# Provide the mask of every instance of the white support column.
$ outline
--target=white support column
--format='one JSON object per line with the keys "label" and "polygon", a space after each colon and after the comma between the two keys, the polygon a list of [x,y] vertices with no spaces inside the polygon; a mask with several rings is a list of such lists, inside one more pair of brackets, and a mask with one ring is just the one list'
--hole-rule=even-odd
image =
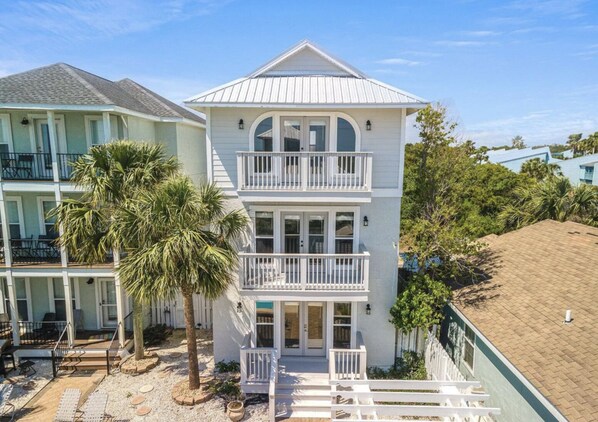
{"label": "white support column", "polygon": [[75,344],[76,336],[76,328],[74,318],[74,314],[72,306],[72,294],[71,287],[67,270],[63,269],[62,273],[62,277],[64,292],[65,302],[66,318],[68,326],[67,334],[70,346],[73,346]]}
{"label": "white support column", "polygon": [[281,301],[274,301],[273,303],[274,307],[273,312],[274,310],[274,334],[273,332],[274,340],[274,346],[279,352],[279,357],[282,350],[282,329],[284,318],[282,311]]}
{"label": "white support column", "polygon": [[9,268],[12,266],[12,256],[10,244],[10,231],[9,227],[8,214],[4,194],[3,183],[4,182],[0,181],[0,215],[2,235],[3,242],[4,258],[6,267]]}
{"label": "white support column", "polygon": [[330,301],[326,302],[327,307],[326,318],[326,358],[329,359],[329,352],[333,347],[333,329],[334,307],[334,302]]}
{"label": "white support column", "polygon": [[104,137],[104,143],[106,143],[110,142],[111,138],[111,128],[110,113],[108,112],[103,112],[102,114],[102,118]]}
{"label": "white support column", "polygon": [[47,111],[48,129],[49,135],[50,149],[52,164],[53,182],[60,182],[59,174],[58,161],[58,140],[57,142],[58,137],[56,129],[56,123],[55,116],[53,111]]}
{"label": "white support column", "polygon": [[15,286],[13,275],[11,270],[8,270],[6,274],[7,285],[8,289],[11,314],[12,317],[11,320],[13,335],[13,346],[20,346],[20,337],[18,321],[18,310],[17,303],[16,284]]}
{"label": "white support column", "polygon": [[211,119],[211,109],[207,108],[205,111],[206,121],[206,139],[205,146],[206,150],[207,182],[213,182],[213,158],[212,143],[211,138],[212,140]]}
{"label": "white support column", "polygon": [[120,278],[118,272],[118,267],[120,263],[120,255],[119,251],[113,251],[115,272],[114,274],[115,282],[116,302],[117,310],[118,332],[119,347],[124,347],[125,339],[125,331],[124,320],[125,316],[124,309],[124,293],[121,287],[120,282]]}

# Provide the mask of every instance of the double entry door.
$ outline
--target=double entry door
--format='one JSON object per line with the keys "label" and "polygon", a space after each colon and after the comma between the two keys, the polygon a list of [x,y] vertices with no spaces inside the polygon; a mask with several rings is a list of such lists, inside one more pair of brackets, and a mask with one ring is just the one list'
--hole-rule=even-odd
{"label": "double entry door", "polygon": [[325,337],[326,329],[326,302],[296,302],[283,302],[282,307],[284,326],[282,332],[283,336],[282,349],[282,355],[316,356],[325,356],[326,352],[326,341]]}
{"label": "double entry door", "polygon": [[317,212],[290,212],[282,214],[284,239],[283,240],[283,253],[294,254],[304,253],[315,254],[322,254],[327,252],[327,213]]}

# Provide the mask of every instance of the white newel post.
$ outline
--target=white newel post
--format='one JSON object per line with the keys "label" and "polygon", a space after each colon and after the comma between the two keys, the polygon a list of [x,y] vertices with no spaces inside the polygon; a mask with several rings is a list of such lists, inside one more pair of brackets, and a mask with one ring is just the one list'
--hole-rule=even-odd
{"label": "white newel post", "polygon": [[17,301],[16,288],[13,276],[11,271],[7,271],[6,278],[9,296],[10,308],[12,317],[11,322],[13,333],[13,346],[20,346],[20,337],[18,321],[18,312]]}
{"label": "white newel post", "polygon": [[302,256],[299,258],[300,270],[300,277],[301,289],[302,291],[306,291],[307,286],[308,266],[308,259],[306,256]]}
{"label": "white newel post", "polygon": [[57,149],[58,143],[57,138],[56,123],[55,116],[53,111],[47,111],[48,130],[49,136],[50,147],[50,151],[52,166],[53,182],[60,182],[58,163],[58,153]]}
{"label": "white newel post", "polygon": [[68,324],[67,334],[70,347],[74,346],[76,338],[76,325],[74,319],[74,314],[72,306],[72,293],[67,270],[62,270],[62,278],[64,290],[65,303],[67,326]]}
{"label": "white newel post", "polygon": [[120,278],[118,272],[118,267],[120,263],[120,255],[119,251],[113,251],[114,262],[115,272],[115,282],[116,302],[117,310],[118,332],[119,347],[122,348],[124,347],[125,338],[124,313],[124,298],[120,283]]}
{"label": "white newel post", "polygon": [[308,166],[309,158],[307,154],[301,154],[300,157],[300,173],[301,187],[303,191],[306,191],[308,187],[308,175],[309,171]]}

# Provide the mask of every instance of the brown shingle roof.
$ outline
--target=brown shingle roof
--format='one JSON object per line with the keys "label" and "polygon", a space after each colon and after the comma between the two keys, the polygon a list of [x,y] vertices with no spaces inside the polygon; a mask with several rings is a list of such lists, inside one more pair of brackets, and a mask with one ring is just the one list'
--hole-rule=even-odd
{"label": "brown shingle roof", "polygon": [[[456,292],[454,304],[505,356],[518,370],[570,420],[583,420],[598,419],[598,229],[572,222],[561,223],[548,220],[497,237],[485,239],[492,257],[488,270],[491,275],[489,282]],[[571,324],[563,324],[565,309],[572,309],[573,320]]]}

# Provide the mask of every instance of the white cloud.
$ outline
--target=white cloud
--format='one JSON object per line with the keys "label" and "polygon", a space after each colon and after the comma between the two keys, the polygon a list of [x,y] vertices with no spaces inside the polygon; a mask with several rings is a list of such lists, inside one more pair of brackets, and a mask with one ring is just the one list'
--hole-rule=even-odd
{"label": "white cloud", "polygon": [[470,47],[485,46],[491,44],[496,44],[489,42],[484,41],[462,40],[441,40],[436,42],[436,44],[447,47]]}
{"label": "white cloud", "polygon": [[460,34],[465,36],[476,37],[484,38],[487,37],[491,37],[501,35],[501,32],[488,30],[476,30],[474,31],[461,31]]}
{"label": "white cloud", "polygon": [[160,26],[169,22],[188,19],[197,16],[209,14],[229,1],[209,0],[159,0],[150,7],[145,0],[98,0],[94,1],[74,0],[62,0],[58,1],[42,0],[20,1],[7,2],[0,13],[0,34],[5,33],[9,36],[29,31],[33,28],[37,31],[65,40],[82,40],[92,38],[110,37],[143,31]]}
{"label": "white cloud", "polygon": [[415,61],[401,58],[388,58],[386,59],[380,60],[375,63],[393,65],[414,66],[417,66],[422,64],[423,63],[419,61]]}

